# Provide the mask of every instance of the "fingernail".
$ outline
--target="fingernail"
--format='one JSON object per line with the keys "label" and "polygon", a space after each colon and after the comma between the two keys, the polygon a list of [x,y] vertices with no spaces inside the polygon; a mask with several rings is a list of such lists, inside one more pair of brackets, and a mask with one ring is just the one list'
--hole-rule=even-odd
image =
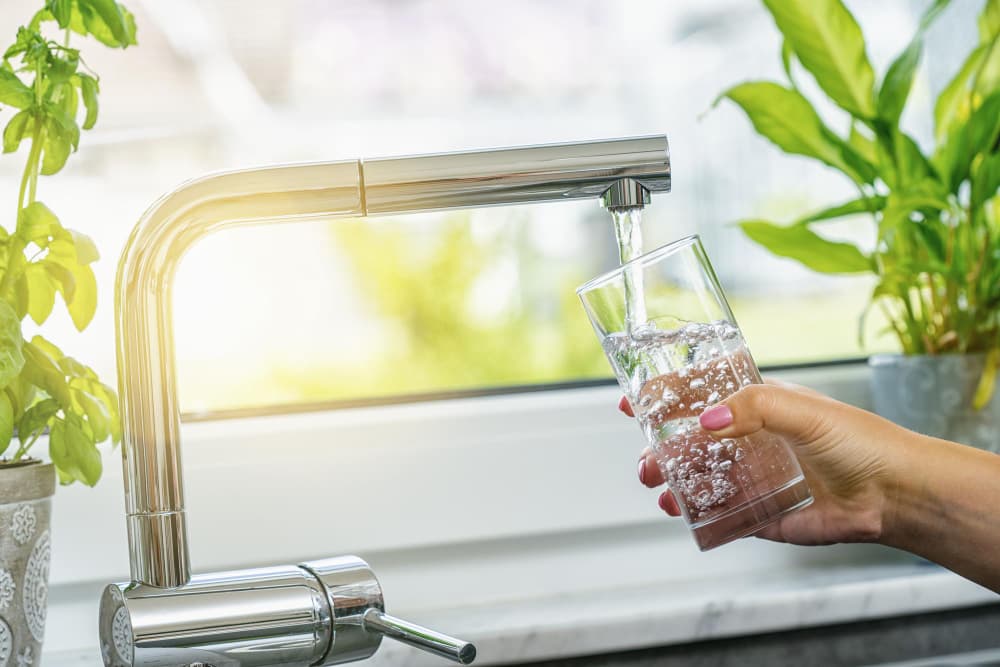
{"label": "fingernail", "polygon": [[658,504],[662,511],[670,513],[670,506],[668,497],[669,491],[666,491],[661,494],[658,499]]}
{"label": "fingernail", "polygon": [[620,411],[630,417],[635,417],[633,412],[630,404],[626,397],[623,396],[620,400],[618,407]]}
{"label": "fingernail", "polygon": [[638,476],[641,483],[645,485],[645,473],[646,475],[645,468],[646,468],[645,463],[645,456],[639,460],[638,469]]}
{"label": "fingernail", "polygon": [[699,419],[701,426],[705,429],[711,431],[719,430],[725,428],[733,423],[733,414],[729,407],[725,405],[718,405],[709,409],[702,413]]}

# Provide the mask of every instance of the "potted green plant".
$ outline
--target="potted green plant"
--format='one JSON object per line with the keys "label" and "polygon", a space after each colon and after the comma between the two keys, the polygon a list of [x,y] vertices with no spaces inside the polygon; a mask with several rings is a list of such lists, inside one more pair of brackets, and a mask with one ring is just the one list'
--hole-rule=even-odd
{"label": "potted green plant", "polygon": [[[133,15],[113,0],[47,0],[26,26],[19,28],[0,65],[0,108],[10,113],[2,134],[3,152],[26,154],[16,209],[7,226],[0,225],[0,587],[0,664],[36,665],[44,633],[50,547],[49,518],[56,477],[63,485],[78,481],[93,487],[101,476],[102,462],[97,443],[121,440],[116,394],[88,367],[67,355],[40,334],[25,340],[21,322],[28,316],[39,326],[46,322],[59,295],[78,331],[90,323],[96,309],[97,289],[91,264],[98,259],[97,248],[88,236],[63,226],[55,213],[37,198],[39,176],[57,174],[78,146],[81,130],[91,129],[97,121],[99,82],[71,43],[75,35],[91,36],[109,47],[123,48],[136,43]],[[48,432],[48,463],[33,456],[33,446]],[[58,34],[59,40],[47,38],[46,31]]]}
{"label": "potted green plant", "polygon": [[[922,432],[996,450],[1000,444],[1000,403],[994,391],[1000,348],[1000,102],[1000,0],[986,0],[978,19],[979,39],[947,86],[938,95],[934,109],[934,146],[924,150],[899,124],[921,56],[925,31],[950,2],[936,0],[925,13],[914,36],[877,81],[857,21],[840,0],[762,0],[784,38],[781,56],[787,82],[754,81],[736,85],[718,97],[736,103],[748,116],[756,131],[785,152],[810,157],[843,173],[857,189],[857,197],[783,225],[765,220],[745,220],[739,224],[749,237],[776,255],[791,258],[818,272],[837,274],[874,274],[877,282],[863,317],[873,305],[882,311],[901,347],[902,355],[879,355],[871,357],[875,410],[905,426]],[[815,231],[826,222],[852,216],[871,221],[872,250],[825,238]],[[837,133],[822,119],[795,80],[804,71],[842,112],[843,125]]]}

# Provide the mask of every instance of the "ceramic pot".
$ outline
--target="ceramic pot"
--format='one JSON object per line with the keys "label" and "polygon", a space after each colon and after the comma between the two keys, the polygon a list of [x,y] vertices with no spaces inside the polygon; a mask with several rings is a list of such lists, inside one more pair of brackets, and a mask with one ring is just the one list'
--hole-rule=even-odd
{"label": "ceramic pot", "polygon": [[973,408],[973,398],[981,376],[985,358],[984,354],[948,354],[944,355],[876,355],[870,358],[872,393],[875,412],[906,428],[928,435],[958,442],[994,452],[1000,451],[1000,390],[995,391],[989,403],[979,410]]}
{"label": "ceramic pot", "polygon": [[0,466],[0,667],[29,667],[39,665],[47,608],[47,595],[50,554],[50,533],[51,499],[54,493],[56,475],[53,465],[35,462],[12,466]]}

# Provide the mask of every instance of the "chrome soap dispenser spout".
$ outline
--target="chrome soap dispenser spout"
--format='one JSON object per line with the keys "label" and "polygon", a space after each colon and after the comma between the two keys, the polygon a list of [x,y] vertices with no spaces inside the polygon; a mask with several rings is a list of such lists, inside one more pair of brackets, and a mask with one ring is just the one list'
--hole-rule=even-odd
{"label": "chrome soap dispenser spout", "polygon": [[244,225],[589,198],[601,198],[608,209],[633,208],[648,203],[650,193],[670,191],[671,175],[667,138],[658,136],[263,168],[214,175],[189,182],[156,202],[137,224],[121,257],[116,282],[116,330],[127,523],[132,582],[109,585],[102,596],[99,622],[102,653],[107,666],[202,666],[331,665],[370,657],[385,635],[467,665],[476,655],[472,645],[386,615],[379,584],[365,562],[352,556],[294,565],[191,576],[183,493],[179,420],[171,314],[171,287],[178,262],[187,250],[211,232]]}

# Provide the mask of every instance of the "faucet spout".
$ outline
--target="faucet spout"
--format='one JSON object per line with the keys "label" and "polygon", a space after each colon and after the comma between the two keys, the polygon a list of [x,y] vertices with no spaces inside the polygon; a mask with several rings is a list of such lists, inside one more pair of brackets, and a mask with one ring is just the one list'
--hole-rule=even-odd
{"label": "faucet spout", "polygon": [[220,174],[188,182],[155,203],[143,216],[130,237],[120,261],[116,284],[116,325],[127,521],[132,581],[166,589],[186,584],[191,578],[182,482],[179,411],[174,365],[171,288],[178,263],[189,248],[206,235],[227,227],[313,218],[329,219],[393,213],[610,196],[615,203],[670,189],[671,176],[667,138],[658,136],[405,157],[272,167]]}

